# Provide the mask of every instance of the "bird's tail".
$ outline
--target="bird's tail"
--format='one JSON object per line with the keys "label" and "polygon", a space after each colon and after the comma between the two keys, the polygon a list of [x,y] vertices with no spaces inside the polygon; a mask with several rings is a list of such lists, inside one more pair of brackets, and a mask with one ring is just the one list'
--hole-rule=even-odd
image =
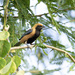
{"label": "bird's tail", "polygon": [[18,46],[22,43],[19,42],[14,45],[14,46]]}

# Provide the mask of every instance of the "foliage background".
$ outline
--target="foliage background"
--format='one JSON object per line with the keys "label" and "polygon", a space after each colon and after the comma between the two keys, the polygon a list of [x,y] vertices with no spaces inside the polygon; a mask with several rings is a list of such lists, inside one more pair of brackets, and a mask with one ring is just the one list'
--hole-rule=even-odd
{"label": "foliage background", "polygon": [[[1,0],[0,3],[0,23],[1,25],[0,30],[4,32],[0,33],[0,53],[0,60],[4,62],[0,62],[1,63],[0,68],[2,71],[2,69],[8,62],[10,65],[10,62],[12,59],[12,62],[10,66],[15,65],[14,69],[13,67],[10,67],[8,72],[5,75],[10,73],[13,75],[13,73],[15,74],[18,72],[14,73],[15,72],[17,68],[16,67],[18,67],[18,71],[21,70],[23,70],[22,73],[25,72],[25,74],[34,75],[47,75],[47,74],[51,75],[55,75],[57,73],[60,75],[62,74],[58,72],[60,72],[65,71],[62,69],[67,69],[68,74],[71,72],[75,71],[75,65],[70,59],[66,58],[66,55],[61,52],[55,51],[57,50],[52,50],[48,48],[36,47],[33,48],[31,52],[31,49],[26,49],[16,50],[16,52],[14,53],[10,52],[10,47],[13,47],[14,45],[25,31],[30,28],[36,23],[41,23],[47,27],[48,29],[42,31],[40,37],[34,42],[41,44],[43,43],[49,45],[62,49],[63,49],[68,52],[75,58],[75,23],[75,14],[72,13],[75,13],[75,0],[35,0],[37,1],[36,4],[32,3],[32,6],[31,3],[32,2],[34,2],[34,0]],[[47,13],[45,10],[45,12],[40,14],[36,14],[37,6],[39,6],[42,2],[46,7]],[[2,26],[5,24],[10,26],[10,27],[8,32],[3,31]],[[6,9],[6,2],[8,5],[7,10],[8,10],[6,15],[7,19],[7,21],[5,21],[5,12],[4,12]],[[6,39],[7,38],[8,38],[9,37],[10,44]],[[41,12],[42,10],[43,9],[39,10],[38,9],[38,13],[40,11]],[[10,68],[13,69],[12,72],[11,72]],[[41,5],[39,9],[43,7]],[[64,64],[65,64],[63,68],[62,65]],[[66,44],[63,44],[64,41]],[[15,60],[17,60],[18,57],[18,62]],[[5,38],[4,34],[5,36],[6,34],[6,38]],[[1,74],[2,72],[0,70],[0,72]],[[69,44],[66,43],[67,41]],[[17,66],[16,61],[18,64]],[[65,72],[61,73],[64,74]],[[21,65],[20,62],[20,60],[21,61]],[[4,35],[2,35],[3,33]],[[10,33],[10,37],[9,35]],[[9,61],[7,60],[11,60]],[[64,40],[65,39],[67,40]],[[13,56],[15,57],[12,57]],[[20,64],[20,67],[19,65]]]}

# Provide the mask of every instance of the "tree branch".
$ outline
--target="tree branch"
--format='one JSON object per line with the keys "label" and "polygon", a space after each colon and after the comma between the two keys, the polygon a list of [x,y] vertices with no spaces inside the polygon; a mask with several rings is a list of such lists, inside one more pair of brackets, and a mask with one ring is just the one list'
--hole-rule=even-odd
{"label": "tree branch", "polygon": [[28,45],[24,46],[21,46],[11,47],[10,51],[19,49],[30,48],[31,48],[35,45],[26,46]]}
{"label": "tree branch", "polygon": [[75,63],[75,59],[67,52],[61,49],[51,46],[45,44],[45,45],[47,48],[51,48],[51,49],[59,51],[64,53],[69,56],[71,60]]}
{"label": "tree branch", "polygon": [[7,11],[8,13],[7,9],[9,2],[9,0],[7,0],[5,5],[4,8],[4,24],[3,28],[5,29],[5,27],[7,20]]}
{"label": "tree branch", "polygon": [[[64,53],[69,56],[71,60],[75,63],[75,59],[67,52],[61,49],[51,46],[44,44],[47,48],[51,48],[51,49],[59,51]],[[19,49],[30,48],[34,47],[34,45],[26,46],[28,45],[24,46],[11,47],[10,51]]]}

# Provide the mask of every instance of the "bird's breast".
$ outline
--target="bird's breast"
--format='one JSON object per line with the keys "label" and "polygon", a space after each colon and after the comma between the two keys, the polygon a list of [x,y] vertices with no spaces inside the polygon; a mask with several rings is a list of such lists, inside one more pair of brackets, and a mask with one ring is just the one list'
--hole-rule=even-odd
{"label": "bird's breast", "polygon": [[35,37],[37,37],[41,34],[39,33],[41,32],[37,31],[36,30]]}
{"label": "bird's breast", "polygon": [[34,36],[28,39],[27,43],[31,43],[30,44],[33,42],[39,37],[40,33],[40,32],[36,30]]}

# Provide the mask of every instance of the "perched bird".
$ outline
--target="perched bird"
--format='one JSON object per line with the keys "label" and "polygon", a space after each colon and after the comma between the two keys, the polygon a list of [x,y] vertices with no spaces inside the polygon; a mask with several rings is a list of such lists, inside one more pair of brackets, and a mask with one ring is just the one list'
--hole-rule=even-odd
{"label": "perched bird", "polygon": [[41,24],[39,23],[38,23],[36,24],[31,28],[33,29],[30,29],[24,33],[20,39],[18,40],[20,41],[13,46],[18,46],[22,43],[28,42],[26,43],[29,44],[27,43],[31,44],[39,37],[41,29],[45,27]]}

